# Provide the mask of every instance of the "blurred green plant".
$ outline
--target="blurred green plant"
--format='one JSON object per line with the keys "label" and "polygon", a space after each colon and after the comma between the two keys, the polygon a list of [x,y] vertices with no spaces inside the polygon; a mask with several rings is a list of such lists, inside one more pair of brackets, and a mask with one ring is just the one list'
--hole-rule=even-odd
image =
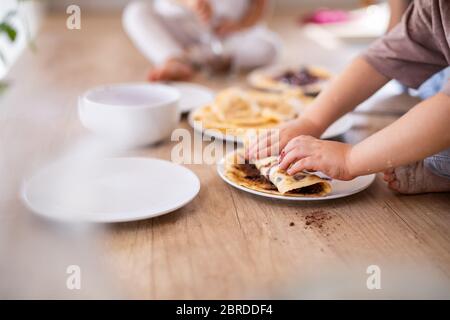
{"label": "blurred green plant", "polygon": [[[13,24],[11,22],[12,17],[13,17],[17,14],[17,10],[11,10],[4,16],[0,22],[0,36],[5,35],[6,35],[10,42],[14,42],[16,40],[17,36],[17,31]],[[0,50],[0,59],[2,63],[6,64],[6,58],[4,54]]]}
{"label": "blurred green plant", "polygon": [[[13,9],[7,12],[5,16],[0,20],[0,37],[6,36],[12,44],[16,41],[18,35],[18,31],[14,25],[11,21],[18,13],[18,9]],[[23,21],[26,31],[28,39],[29,46],[34,50],[35,46],[31,39],[28,28],[27,22]],[[0,95],[7,89],[8,85],[4,80],[0,80]],[[0,63],[3,63],[6,67],[7,59],[4,53],[0,49]],[[29,1],[27,0],[17,0],[17,8],[21,2]]]}
{"label": "blurred green plant", "polygon": [[5,92],[9,85],[7,84],[9,83],[4,82],[0,82],[0,95],[4,92]]}

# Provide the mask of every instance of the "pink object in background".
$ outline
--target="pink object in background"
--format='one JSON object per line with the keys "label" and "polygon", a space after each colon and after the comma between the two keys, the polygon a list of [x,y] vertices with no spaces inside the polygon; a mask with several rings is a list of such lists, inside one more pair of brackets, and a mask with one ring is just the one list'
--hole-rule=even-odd
{"label": "pink object in background", "polygon": [[350,20],[350,16],[348,12],[341,10],[323,9],[319,9],[307,15],[300,20],[305,23],[327,24],[330,23],[345,22]]}

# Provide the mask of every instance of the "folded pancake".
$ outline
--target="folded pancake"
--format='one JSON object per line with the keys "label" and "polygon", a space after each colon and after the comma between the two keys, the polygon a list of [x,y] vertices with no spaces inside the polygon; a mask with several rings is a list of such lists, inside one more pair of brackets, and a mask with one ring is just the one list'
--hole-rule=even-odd
{"label": "folded pancake", "polygon": [[204,129],[216,129],[224,133],[232,135],[243,136],[250,129],[273,128],[285,121],[295,118],[303,103],[298,98],[298,96],[261,92],[236,88],[228,88],[218,93],[215,101],[195,111],[192,116],[194,121],[200,121]]}
{"label": "folded pancake", "polygon": [[331,185],[327,179],[321,178],[311,173],[304,172],[298,173],[292,176],[287,174],[285,171],[279,168],[277,157],[270,157],[258,160],[251,164],[243,159],[242,152],[238,151],[228,156],[226,160],[225,175],[232,181],[242,186],[255,190],[268,193],[289,196],[323,196],[331,192]]}

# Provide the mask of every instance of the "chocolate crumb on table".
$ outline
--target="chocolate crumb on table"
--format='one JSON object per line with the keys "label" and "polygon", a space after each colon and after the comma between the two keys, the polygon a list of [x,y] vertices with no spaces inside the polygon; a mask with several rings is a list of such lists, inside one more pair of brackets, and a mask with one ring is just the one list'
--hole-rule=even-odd
{"label": "chocolate crumb on table", "polygon": [[317,211],[315,211],[305,216],[305,222],[304,229],[317,229],[323,231],[326,236],[329,236],[331,231],[335,230],[327,224],[327,221],[331,220],[332,216],[328,213],[321,210]]}

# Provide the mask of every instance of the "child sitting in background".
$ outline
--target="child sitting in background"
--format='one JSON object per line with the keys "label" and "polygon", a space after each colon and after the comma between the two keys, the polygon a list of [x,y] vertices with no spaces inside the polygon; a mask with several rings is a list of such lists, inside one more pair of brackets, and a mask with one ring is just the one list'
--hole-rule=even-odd
{"label": "child sitting in background", "polygon": [[450,81],[448,80],[440,92],[419,103],[402,117],[387,127],[353,146],[343,143],[317,139],[330,124],[368,98],[390,80],[395,79],[409,87],[416,88],[432,75],[450,65],[450,2],[443,0],[416,0],[411,3],[399,24],[385,36],[376,41],[364,54],[353,61],[317,98],[306,110],[302,116],[282,126],[279,132],[279,139],[272,139],[271,133],[260,136],[258,140],[247,148],[246,154],[249,159],[266,156],[277,150],[281,150],[279,166],[291,174],[304,170],[313,170],[322,171],[334,179],[349,180],[357,176],[384,171],[384,178],[388,183],[389,187],[401,193],[409,194],[450,191]]}
{"label": "child sitting in background", "polygon": [[[133,42],[143,55],[155,65],[149,76],[150,81],[168,80],[182,80],[189,79],[194,72],[192,57],[190,50],[194,47],[201,45],[217,45],[212,50],[225,51],[231,55],[233,66],[239,69],[249,69],[269,64],[276,59],[280,46],[278,37],[259,23],[263,16],[266,6],[266,0],[156,0],[147,2],[139,1],[130,3],[126,8],[123,15],[123,24],[125,30]],[[209,59],[200,57],[194,62],[203,63]]]}

